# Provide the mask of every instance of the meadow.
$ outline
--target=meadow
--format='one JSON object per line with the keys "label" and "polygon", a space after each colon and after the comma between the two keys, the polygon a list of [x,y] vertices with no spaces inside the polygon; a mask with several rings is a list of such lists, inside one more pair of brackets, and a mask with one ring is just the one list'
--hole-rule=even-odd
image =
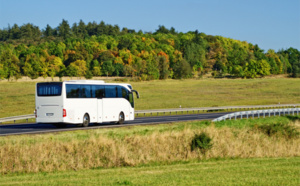
{"label": "meadow", "polygon": [[103,169],[96,169],[73,171],[47,173],[25,174],[16,174],[1,176],[0,181],[1,185],[299,185],[299,177],[300,157],[292,157],[290,158],[265,158],[243,159],[229,159],[205,161],[179,162],[168,165],[158,165],[134,167],[123,167]]}
{"label": "meadow", "polygon": [[[77,170],[100,168],[127,167],[132,167],[155,164],[171,164],[175,162],[216,159],[247,158],[256,158],[299,157],[300,153],[299,122],[300,116],[289,116],[285,117],[278,117],[231,121],[225,121],[213,123],[209,121],[200,121],[144,126],[89,130],[35,135],[28,135],[0,137],[0,174],[49,172]],[[203,132],[212,139],[212,148],[204,152],[198,149],[191,149],[191,143],[196,134],[199,134]]]}
{"label": "meadow", "polygon": [[[300,103],[300,79],[284,78],[241,79],[217,79],[206,78],[202,79],[170,80],[135,82],[125,82],[132,84],[135,90],[139,91],[141,98],[135,100],[136,110],[174,108],[183,107],[181,108],[198,107],[233,106],[244,105],[257,105],[280,104],[287,104]],[[29,114],[33,114],[35,107],[34,103],[35,86],[36,82],[14,82],[0,81],[0,118],[18,115]],[[107,82],[119,82],[110,80]]]}
{"label": "meadow", "polygon": [[[286,116],[221,122],[201,121],[185,122],[156,125],[101,129],[43,134],[0,137],[0,185],[18,185],[16,184],[39,185],[77,184],[84,185],[90,184],[111,185],[194,185],[205,184],[214,185],[227,184],[292,185],[299,185],[300,159],[300,116]],[[136,100],[136,110],[150,109],[186,107],[201,107],[243,105],[285,104],[300,103],[300,79],[276,78],[264,78],[262,79],[226,79],[174,80],[135,82],[130,82],[136,90],[140,92],[141,98]],[[10,82],[0,81],[0,117],[27,114],[32,114],[34,107],[34,100],[35,82]],[[198,149],[192,151],[191,144],[192,140],[200,133],[204,133],[211,138],[212,148],[204,152]]]}

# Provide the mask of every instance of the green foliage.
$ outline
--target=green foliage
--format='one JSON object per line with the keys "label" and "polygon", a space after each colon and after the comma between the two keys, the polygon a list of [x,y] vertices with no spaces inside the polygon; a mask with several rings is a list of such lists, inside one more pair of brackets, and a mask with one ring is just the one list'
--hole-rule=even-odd
{"label": "green foliage", "polygon": [[173,68],[174,72],[174,78],[177,79],[187,78],[191,75],[191,71],[192,71],[189,63],[185,60],[180,60],[182,61],[179,61],[175,64]]}
{"label": "green foliage", "polygon": [[299,137],[299,131],[293,126],[288,124],[282,123],[272,123],[274,124],[260,125],[253,125],[254,129],[257,129],[261,131],[267,135],[271,137],[271,136],[284,137],[288,139],[295,138]]}
{"label": "green foliage", "polygon": [[[246,78],[254,78],[274,74],[288,73],[293,77],[300,77],[300,53],[297,49],[291,48],[277,52],[270,50],[266,53],[256,45],[224,37],[207,35],[197,31],[185,33],[177,33],[173,27],[169,29],[162,25],[153,33],[145,33],[126,28],[120,29],[117,25],[113,26],[102,22],[98,24],[94,22],[85,23],[81,20],[70,27],[68,21],[64,20],[54,29],[48,25],[42,31],[31,23],[20,26],[16,24],[6,29],[0,30],[0,79],[18,78],[23,75],[33,78],[59,75],[84,76],[97,76],[106,75],[135,77],[139,79],[148,79],[185,78],[195,76],[211,73],[216,77],[223,77],[228,76]],[[69,66],[79,60],[85,61],[86,68],[85,73],[79,72],[75,65]]]}
{"label": "green foliage", "polygon": [[191,145],[191,150],[193,151],[197,149],[200,149],[201,153],[205,154],[208,150],[212,148],[213,145],[211,141],[213,140],[205,133],[203,132],[199,134],[197,134],[195,135],[192,140]]}

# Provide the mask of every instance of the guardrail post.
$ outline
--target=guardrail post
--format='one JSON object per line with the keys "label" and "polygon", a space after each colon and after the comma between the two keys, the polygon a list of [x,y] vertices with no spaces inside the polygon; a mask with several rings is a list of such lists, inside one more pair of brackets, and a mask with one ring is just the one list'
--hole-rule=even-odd
{"label": "guardrail post", "polygon": [[14,125],[16,122],[16,120],[14,120]]}
{"label": "guardrail post", "polygon": [[271,114],[270,115],[271,111],[269,110],[268,109],[269,114],[269,118]]}
{"label": "guardrail post", "polygon": [[235,115],[235,121],[237,118],[237,114],[235,112],[234,117]]}
{"label": "guardrail post", "polygon": [[255,112],[251,111],[252,115],[252,119],[254,119],[254,113]]}
{"label": "guardrail post", "polygon": [[246,112],[247,118],[248,120],[248,115],[249,115],[248,111]]}
{"label": "guardrail post", "polygon": [[27,124],[28,122],[28,117],[26,120]]}

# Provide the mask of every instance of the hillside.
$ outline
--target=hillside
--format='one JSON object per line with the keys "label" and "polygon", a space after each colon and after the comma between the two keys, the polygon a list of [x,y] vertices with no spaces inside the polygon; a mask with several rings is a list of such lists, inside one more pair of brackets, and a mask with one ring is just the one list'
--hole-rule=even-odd
{"label": "hillside", "polygon": [[95,22],[86,24],[82,21],[71,26],[65,20],[56,28],[51,28],[49,25],[43,30],[31,24],[26,24],[21,26],[15,25],[6,29],[0,30],[0,79],[18,78],[24,75],[34,79],[38,77],[70,76],[75,77],[84,76],[88,78],[95,76],[129,76],[142,80],[199,77],[210,72],[214,77],[222,77],[227,76],[231,77],[254,78],[274,74],[289,74],[294,77],[300,77],[300,51],[292,48],[276,52],[272,50],[264,51],[256,45],[249,43],[220,36],[207,35],[196,30],[186,33],[178,33],[174,28],[168,29],[163,26],[159,26],[155,33],[146,33],[125,28],[121,30],[117,25],[113,26],[103,22],[99,24]]}

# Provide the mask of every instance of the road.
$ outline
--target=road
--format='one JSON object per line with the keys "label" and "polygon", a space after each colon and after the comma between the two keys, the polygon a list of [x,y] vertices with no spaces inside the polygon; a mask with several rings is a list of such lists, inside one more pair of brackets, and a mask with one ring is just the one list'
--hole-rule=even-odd
{"label": "road", "polygon": [[146,125],[164,123],[177,122],[181,121],[202,120],[211,120],[219,117],[226,114],[231,113],[229,112],[221,113],[208,113],[202,114],[180,115],[163,116],[151,117],[139,117],[132,121],[128,121],[121,125],[109,123],[94,124],[90,124],[90,126],[85,128],[81,127],[77,127],[76,125],[68,125],[64,128],[57,128],[50,124],[40,124],[32,123],[20,124],[0,125],[0,136],[16,135],[25,134],[31,134],[46,133],[77,130],[82,130],[102,128],[111,128],[131,126],[138,125]]}

